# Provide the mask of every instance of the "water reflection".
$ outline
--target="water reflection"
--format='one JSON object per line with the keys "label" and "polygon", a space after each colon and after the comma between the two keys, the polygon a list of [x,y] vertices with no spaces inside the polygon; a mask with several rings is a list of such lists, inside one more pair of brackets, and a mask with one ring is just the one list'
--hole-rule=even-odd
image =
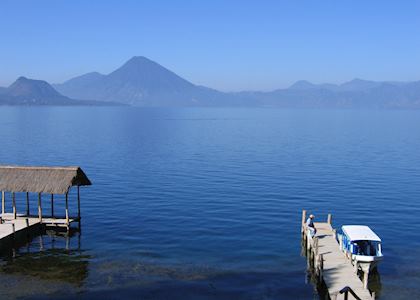
{"label": "water reflection", "polygon": [[[90,256],[80,249],[80,233],[75,231],[68,233],[52,230],[48,230],[35,237],[29,237],[25,244],[21,241],[16,241],[15,247],[3,254],[0,267],[0,271],[2,275],[24,276],[47,281],[70,284],[76,287],[81,287],[88,276],[88,268]],[[18,244],[20,247],[16,248]]]}

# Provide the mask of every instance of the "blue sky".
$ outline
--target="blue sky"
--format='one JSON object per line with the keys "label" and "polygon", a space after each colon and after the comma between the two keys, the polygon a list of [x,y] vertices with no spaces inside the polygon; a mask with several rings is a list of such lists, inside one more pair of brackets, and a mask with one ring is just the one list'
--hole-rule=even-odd
{"label": "blue sky", "polygon": [[305,79],[316,83],[325,82],[338,83],[356,78],[379,80],[420,80],[420,1],[317,1],[313,0],[268,1],[223,1],[219,0],[199,1],[112,1],[48,0],[38,1],[2,0],[0,4],[0,86],[8,85],[21,75],[56,83],[90,71],[110,72],[134,55],[143,55],[161,64],[194,83],[227,91],[248,90],[269,90],[287,86],[299,79]]}

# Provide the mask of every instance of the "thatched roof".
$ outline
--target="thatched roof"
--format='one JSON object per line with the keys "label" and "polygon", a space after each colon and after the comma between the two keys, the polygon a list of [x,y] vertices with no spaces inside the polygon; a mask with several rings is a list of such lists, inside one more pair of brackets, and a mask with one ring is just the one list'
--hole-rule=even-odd
{"label": "thatched roof", "polygon": [[91,185],[90,181],[80,167],[39,167],[17,166],[0,166],[0,191],[17,192],[31,192],[38,193],[61,194],[66,194],[71,186],[76,186]]}

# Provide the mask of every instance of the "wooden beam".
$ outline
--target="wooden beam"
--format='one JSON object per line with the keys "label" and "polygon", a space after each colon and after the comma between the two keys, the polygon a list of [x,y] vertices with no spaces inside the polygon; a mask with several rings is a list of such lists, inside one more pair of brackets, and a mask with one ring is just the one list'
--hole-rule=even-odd
{"label": "wooden beam", "polygon": [[5,212],[5,191],[2,191],[2,214],[6,213]]}
{"label": "wooden beam", "polygon": [[12,192],[12,199],[13,213],[14,219],[17,219],[17,215],[16,204],[15,196],[15,192]]}
{"label": "wooden beam", "polygon": [[26,192],[26,215],[29,216],[30,214],[29,199],[29,192]]}
{"label": "wooden beam", "polygon": [[54,194],[51,194],[51,215],[53,219],[54,217]]}
{"label": "wooden beam", "polygon": [[42,210],[41,193],[38,193],[38,211],[39,221],[42,222]]}
{"label": "wooden beam", "polygon": [[81,215],[80,200],[80,187],[78,184],[77,189],[77,193],[78,209],[78,216],[80,222]]}

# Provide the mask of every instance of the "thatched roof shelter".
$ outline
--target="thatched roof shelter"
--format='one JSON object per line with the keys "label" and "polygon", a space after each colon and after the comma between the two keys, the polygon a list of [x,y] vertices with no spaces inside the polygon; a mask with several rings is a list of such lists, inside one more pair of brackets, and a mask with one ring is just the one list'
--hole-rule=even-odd
{"label": "thatched roof shelter", "polygon": [[90,181],[80,167],[39,167],[17,166],[0,166],[0,191],[15,192],[28,192],[37,193],[60,194],[66,194],[72,186],[80,186],[91,185]]}

